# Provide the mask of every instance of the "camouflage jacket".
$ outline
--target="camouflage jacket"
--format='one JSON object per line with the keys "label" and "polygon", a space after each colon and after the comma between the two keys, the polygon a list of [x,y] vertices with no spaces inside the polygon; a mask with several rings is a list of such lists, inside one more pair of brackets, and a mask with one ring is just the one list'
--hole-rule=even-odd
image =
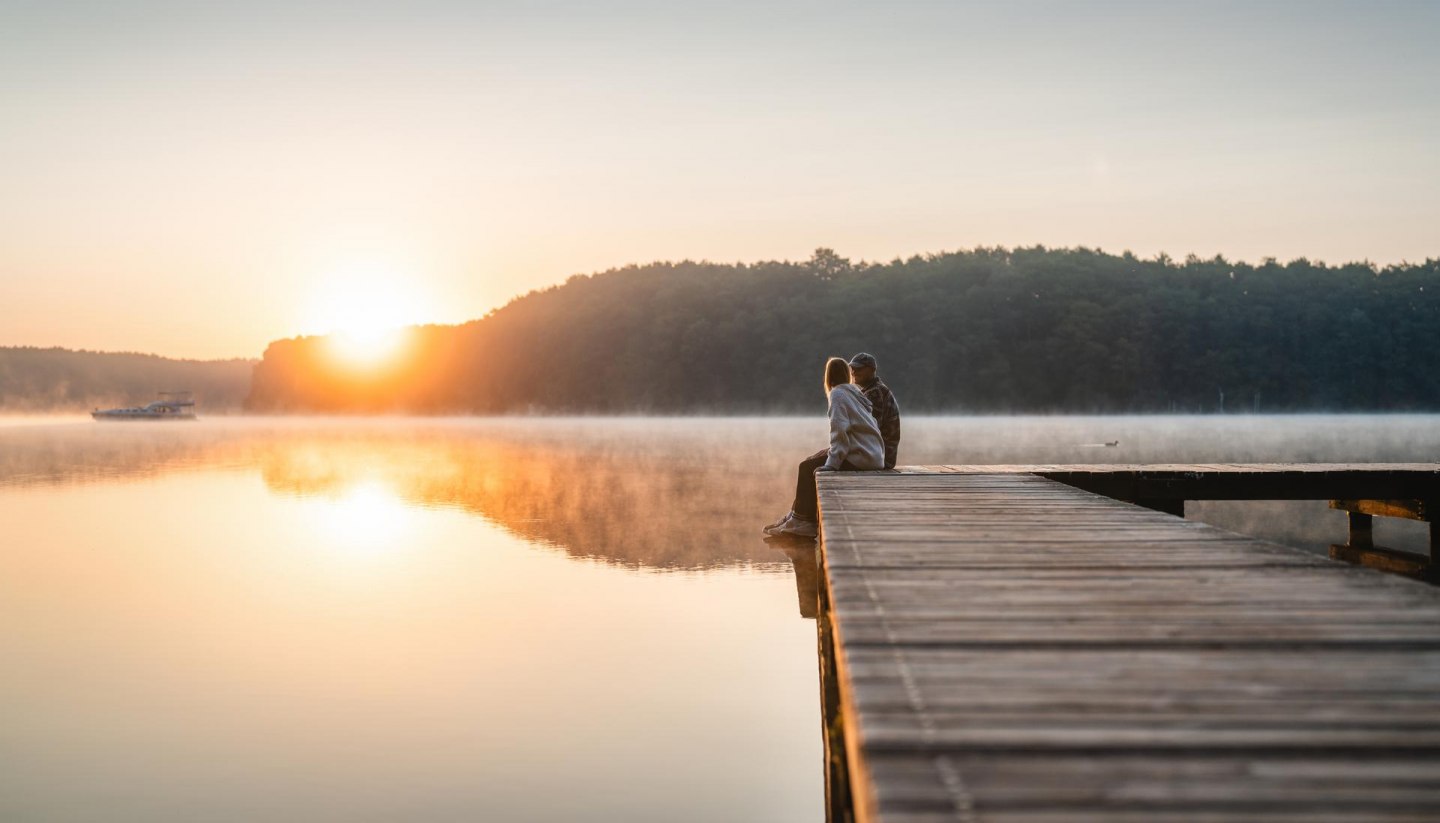
{"label": "camouflage jacket", "polygon": [[888,386],[877,377],[868,384],[859,386],[872,404],[872,411],[878,425],[884,445],[885,457],[885,468],[890,469],[895,467],[901,433],[899,408],[895,396]]}

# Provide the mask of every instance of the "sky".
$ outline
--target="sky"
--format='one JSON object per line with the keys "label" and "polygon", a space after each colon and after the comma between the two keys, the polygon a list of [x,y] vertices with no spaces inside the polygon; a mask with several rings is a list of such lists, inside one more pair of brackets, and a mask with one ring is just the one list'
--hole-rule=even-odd
{"label": "sky", "polygon": [[822,245],[853,259],[878,260],[985,245],[1083,246],[1136,253],[1391,263],[1440,255],[1440,2],[780,3],[433,2],[88,2],[0,0],[0,345],[60,346],[205,358],[260,356],[269,340],[338,329],[474,319],[524,293],[582,273],[655,260],[804,259]]}

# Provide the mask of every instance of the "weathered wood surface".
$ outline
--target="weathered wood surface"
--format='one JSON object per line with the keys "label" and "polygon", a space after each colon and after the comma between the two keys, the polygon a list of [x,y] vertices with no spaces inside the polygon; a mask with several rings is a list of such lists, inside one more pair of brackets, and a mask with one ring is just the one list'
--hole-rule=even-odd
{"label": "weathered wood surface", "polygon": [[822,526],[822,643],[830,642],[841,752],[857,819],[891,821],[1440,821],[1440,589],[1227,532],[1100,496],[1021,471],[986,475],[908,472],[822,475],[819,482]]}

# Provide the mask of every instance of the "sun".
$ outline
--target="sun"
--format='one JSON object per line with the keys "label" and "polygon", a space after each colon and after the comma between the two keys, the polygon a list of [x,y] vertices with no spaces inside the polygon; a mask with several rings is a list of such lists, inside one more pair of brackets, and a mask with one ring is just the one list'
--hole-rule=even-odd
{"label": "sun", "polygon": [[425,296],[415,278],[406,276],[397,269],[376,263],[361,262],[338,267],[322,279],[314,302],[313,325],[319,333],[327,335],[330,351],[337,359],[353,366],[379,366],[395,358],[403,349],[409,337],[408,327],[420,323],[428,314]]}
{"label": "sun", "polygon": [[401,351],[407,336],[405,328],[384,326],[341,329],[331,333],[329,340],[333,353],[341,359],[356,365],[376,365],[386,362]]}

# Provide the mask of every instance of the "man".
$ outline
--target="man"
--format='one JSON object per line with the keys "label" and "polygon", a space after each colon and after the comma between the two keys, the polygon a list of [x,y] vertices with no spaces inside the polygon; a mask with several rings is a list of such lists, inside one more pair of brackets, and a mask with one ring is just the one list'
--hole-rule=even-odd
{"label": "man", "polygon": [[849,362],[853,383],[857,384],[871,402],[873,414],[879,427],[885,448],[885,469],[893,469],[896,463],[900,438],[900,413],[897,401],[892,391],[877,375],[877,361],[872,355],[863,352],[855,355]]}
{"label": "man", "polygon": [[[900,418],[898,404],[891,389],[877,377],[877,360],[871,355],[863,352],[853,356],[849,362],[851,382],[859,387],[869,402],[884,445],[884,469],[893,469],[896,463],[900,433]],[[815,538],[818,533],[814,472],[833,470],[827,466],[827,450],[821,450],[798,465],[796,498],[789,512],[762,530],[767,534]]]}

